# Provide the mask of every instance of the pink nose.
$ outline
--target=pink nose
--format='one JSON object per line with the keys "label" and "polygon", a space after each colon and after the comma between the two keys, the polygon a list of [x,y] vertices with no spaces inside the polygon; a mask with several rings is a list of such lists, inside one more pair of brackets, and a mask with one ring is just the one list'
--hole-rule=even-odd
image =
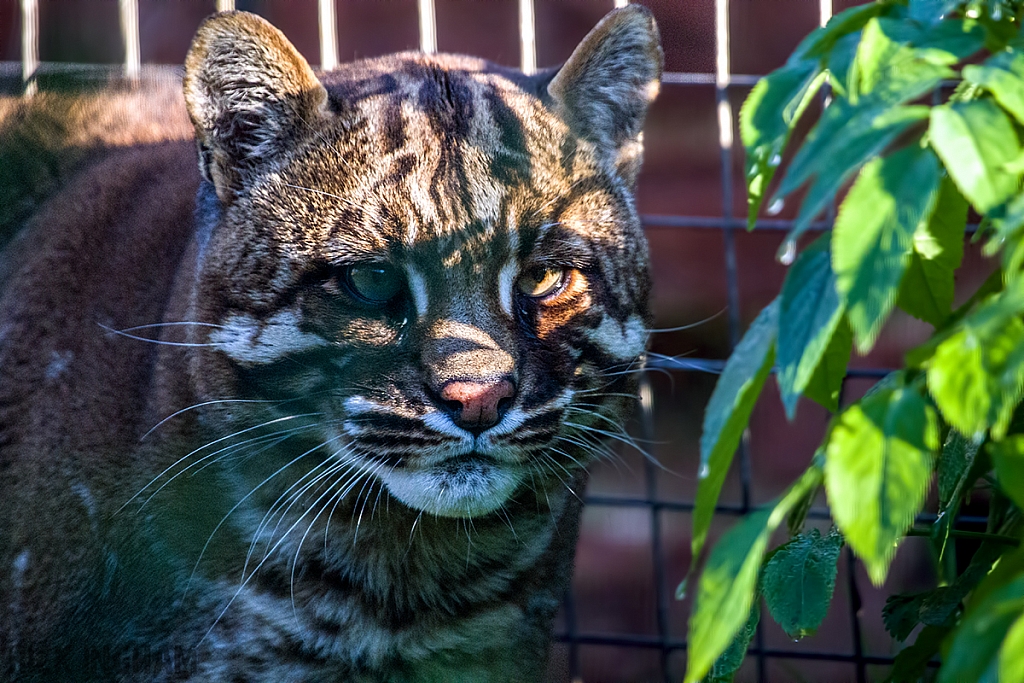
{"label": "pink nose", "polygon": [[444,385],[440,393],[441,399],[449,403],[453,409],[458,406],[455,416],[456,422],[464,428],[475,430],[483,430],[496,424],[499,420],[503,400],[512,398],[515,393],[515,386],[508,379],[495,382],[454,381]]}

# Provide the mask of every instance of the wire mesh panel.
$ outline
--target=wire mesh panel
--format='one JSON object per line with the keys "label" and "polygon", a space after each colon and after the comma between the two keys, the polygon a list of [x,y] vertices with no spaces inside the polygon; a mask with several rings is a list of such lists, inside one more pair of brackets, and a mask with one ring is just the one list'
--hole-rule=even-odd
{"label": "wire mesh panel", "polygon": [[[741,149],[737,149],[737,110],[757,78],[782,63],[802,36],[854,2],[791,0],[646,0],[662,29],[667,69],[646,130],[647,162],[638,186],[638,203],[651,245],[656,319],[649,369],[642,381],[638,415],[616,456],[593,467],[579,543],[575,577],[558,620],[549,676],[551,681],[678,681],[683,675],[690,599],[676,600],[676,587],[690,566],[690,529],[697,472],[700,421],[717,374],[751,318],[778,293],[785,270],[773,257],[792,220],[792,207],[772,205],[754,233],[746,233]],[[564,60],[589,27],[621,0],[578,2],[546,0],[409,0],[393,3],[265,0],[216,1],[216,8],[256,11],[279,25],[311,61],[330,68],[340,61],[403,49],[470,52],[529,71]],[[884,592],[873,588],[848,552],[841,558],[836,596],[817,636],[795,644],[767,618],[762,619],[738,681],[866,681],[884,678],[895,647],[881,626],[881,606],[886,593],[926,584],[932,576],[926,546],[910,538],[898,556]],[[89,61],[79,48],[90,42],[61,41],[86,4],[120,19],[110,36],[123,73],[131,79],[146,74],[143,64],[180,62],[197,22],[215,3],[161,3],[154,0],[96,0],[78,5],[50,0],[22,0],[0,16],[3,91],[33,96],[41,76],[70,68],[53,62]],[[767,390],[756,408],[723,492],[711,540],[750,510],[771,500],[806,466],[830,419],[825,410],[804,402],[794,423],[787,423],[777,397]],[[868,357],[855,359],[843,391],[847,399],[857,398],[901,359],[904,350],[927,336],[927,328],[898,314]],[[981,255],[968,249],[961,280],[967,286],[983,277]],[[823,507],[812,509],[808,523],[826,529],[830,523]],[[813,227],[829,228],[832,215]]]}

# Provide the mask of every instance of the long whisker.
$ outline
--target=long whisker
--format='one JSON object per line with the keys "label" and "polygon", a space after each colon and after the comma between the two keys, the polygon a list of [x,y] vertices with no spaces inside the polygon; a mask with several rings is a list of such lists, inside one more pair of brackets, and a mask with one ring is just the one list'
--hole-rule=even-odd
{"label": "long whisker", "polygon": [[180,347],[214,347],[219,345],[215,343],[204,343],[174,342],[154,339],[132,334],[124,331],[115,329],[96,321],[97,325],[108,332],[114,334],[138,341],[162,345]]}

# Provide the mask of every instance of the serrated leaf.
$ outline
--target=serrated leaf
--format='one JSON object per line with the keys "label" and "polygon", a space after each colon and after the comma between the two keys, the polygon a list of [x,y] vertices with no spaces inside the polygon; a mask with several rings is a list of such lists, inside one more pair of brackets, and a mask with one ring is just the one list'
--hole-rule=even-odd
{"label": "serrated leaf", "polygon": [[812,465],[777,503],[748,515],[724,534],[712,550],[700,576],[694,610],[689,623],[686,683],[698,681],[705,676],[719,657],[728,647],[749,617],[756,590],[758,574],[769,538],[796,503],[821,481],[821,471]]}
{"label": "serrated leaf", "polygon": [[902,642],[907,638],[920,622],[920,612],[925,593],[921,592],[910,594],[897,594],[888,596],[882,610],[883,623],[887,632],[896,640]]}
{"label": "serrated leaf", "polygon": [[1024,509],[1024,435],[1011,435],[1001,442],[990,442],[988,448],[996,473],[1000,489],[1021,508]]}
{"label": "serrated leaf", "polygon": [[1024,613],[1011,626],[1000,649],[999,656],[999,680],[1003,682],[1017,682],[1024,681]]}
{"label": "serrated leaf", "polygon": [[919,681],[926,671],[929,661],[938,653],[941,643],[949,632],[949,628],[928,626],[922,629],[913,645],[903,649],[896,656],[889,676],[885,681],[895,683],[907,683]]}
{"label": "serrated leaf", "polygon": [[1006,171],[1004,166],[1020,154],[1021,147],[1012,123],[1003,111],[991,100],[981,99],[944,105],[932,108],[929,135],[931,144],[960,190],[980,214],[986,214],[1007,200],[1016,192],[1018,177]]}
{"label": "serrated leaf", "polygon": [[834,412],[838,411],[840,394],[850,358],[853,344],[853,333],[844,317],[836,327],[829,344],[821,358],[818,366],[803,392],[805,397],[815,401],[827,409]]}
{"label": "serrated leaf", "polygon": [[744,626],[739,630],[726,650],[717,658],[705,677],[701,681],[701,683],[731,683],[736,673],[742,664],[751,640],[757,628],[760,618],[760,610],[759,605],[755,599],[748,619]]}
{"label": "serrated leaf", "polygon": [[841,320],[843,311],[835,286],[835,277],[832,272],[828,234],[822,236],[806,249],[790,268],[783,285],[780,299],[779,330],[776,353],[778,366],[776,377],[787,416],[791,421],[794,417],[798,400],[817,369]]}
{"label": "serrated leaf", "polygon": [[881,103],[865,97],[855,106],[844,100],[838,100],[828,107],[794,158],[776,194],[777,199],[783,198],[809,180],[814,178],[804,198],[793,227],[778,250],[780,255],[792,250],[800,236],[810,227],[812,222],[826,207],[846,181],[856,173],[863,164],[883,151],[913,124],[928,118],[929,107],[917,105],[895,107],[887,103]]}
{"label": "serrated leaf", "polygon": [[729,358],[709,401],[704,417],[701,440],[701,458],[693,520],[692,558],[699,558],[722,486],[754,406],[772,366],[775,356],[775,344],[778,326],[778,298],[759,314]]}
{"label": "serrated leaf", "polygon": [[864,562],[871,580],[878,586],[883,582],[896,547],[923,504],[930,477],[934,452],[938,446],[938,427],[934,411],[913,388],[885,383],[845,410],[834,422],[826,446],[825,485],[834,519],[852,549]]}
{"label": "serrated leaf", "polygon": [[1000,105],[1013,115],[1018,121],[1024,123],[1024,53],[1017,51],[1007,51],[995,55],[980,65],[966,65],[962,73],[964,79],[989,91]]}
{"label": "serrated leaf", "polygon": [[904,641],[919,623],[929,626],[940,627],[952,626],[956,614],[962,602],[986,575],[1005,547],[991,542],[987,542],[979,548],[970,564],[956,579],[952,584],[917,593],[894,595],[887,598],[882,614],[886,629],[896,640]]}
{"label": "serrated leaf", "polygon": [[972,604],[955,632],[939,673],[938,683],[959,683],[963,681],[982,681],[990,672],[995,673],[1000,665],[1000,650],[1010,630],[1024,613],[1024,575],[1018,577],[991,591],[984,600],[972,600]]}
{"label": "serrated leaf", "polygon": [[966,435],[979,434],[990,428],[997,439],[1003,435],[1024,388],[1024,324],[1017,315],[1024,309],[1024,288],[1018,286],[988,299],[980,308],[963,320],[956,331],[939,343],[933,355],[926,363],[928,388],[947,422]]}
{"label": "serrated leaf", "polygon": [[954,294],[954,274],[962,262],[964,234],[967,215],[967,203],[949,178],[945,177],[941,182],[937,198],[928,218],[917,226],[913,236],[913,250],[898,294],[897,305],[911,315],[937,326],[941,325],[951,312]]}
{"label": "serrated leaf", "polygon": [[837,289],[846,309],[858,348],[864,353],[872,346],[893,305],[906,267],[918,224],[929,215],[934,204],[940,180],[938,160],[930,150],[913,144],[883,158],[873,160],[864,167],[840,208],[833,236],[832,257]]}
{"label": "serrated leaf", "polygon": [[833,529],[823,538],[817,529],[812,529],[809,533],[801,534],[777,549],[764,567],[762,579],[762,592],[771,615],[791,638],[801,638],[814,634],[826,615],[831,601],[835,585],[838,558],[842,545],[842,537]]}
{"label": "serrated leaf", "polygon": [[746,157],[745,167],[748,195],[748,229],[753,229],[765,192],[781,161],[781,156],[792,131],[823,81],[823,75],[815,61],[800,61],[780,68],[758,81],[741,108],[739,119],[741,139],[745,147]]}

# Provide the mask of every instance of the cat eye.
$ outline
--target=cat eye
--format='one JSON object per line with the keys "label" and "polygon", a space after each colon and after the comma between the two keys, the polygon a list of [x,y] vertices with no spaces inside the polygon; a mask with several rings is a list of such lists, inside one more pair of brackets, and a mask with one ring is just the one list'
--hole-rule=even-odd
{"label": "cat eye", "polygon": [[517,280],[516,285],[520,292],[531,298],[542,298],[552,294],[561,288],[565,280],[566,273],[565,269],[557,267],[539,266],[527,270]]}
{"label": "cat eye", "polygon": [[345,279],[349,289],[356,297],[368,303],[380,305],[391,301],[403,290],[404,280],[396,268],[386,263],[367,263],[349,266],[346,270]]}

